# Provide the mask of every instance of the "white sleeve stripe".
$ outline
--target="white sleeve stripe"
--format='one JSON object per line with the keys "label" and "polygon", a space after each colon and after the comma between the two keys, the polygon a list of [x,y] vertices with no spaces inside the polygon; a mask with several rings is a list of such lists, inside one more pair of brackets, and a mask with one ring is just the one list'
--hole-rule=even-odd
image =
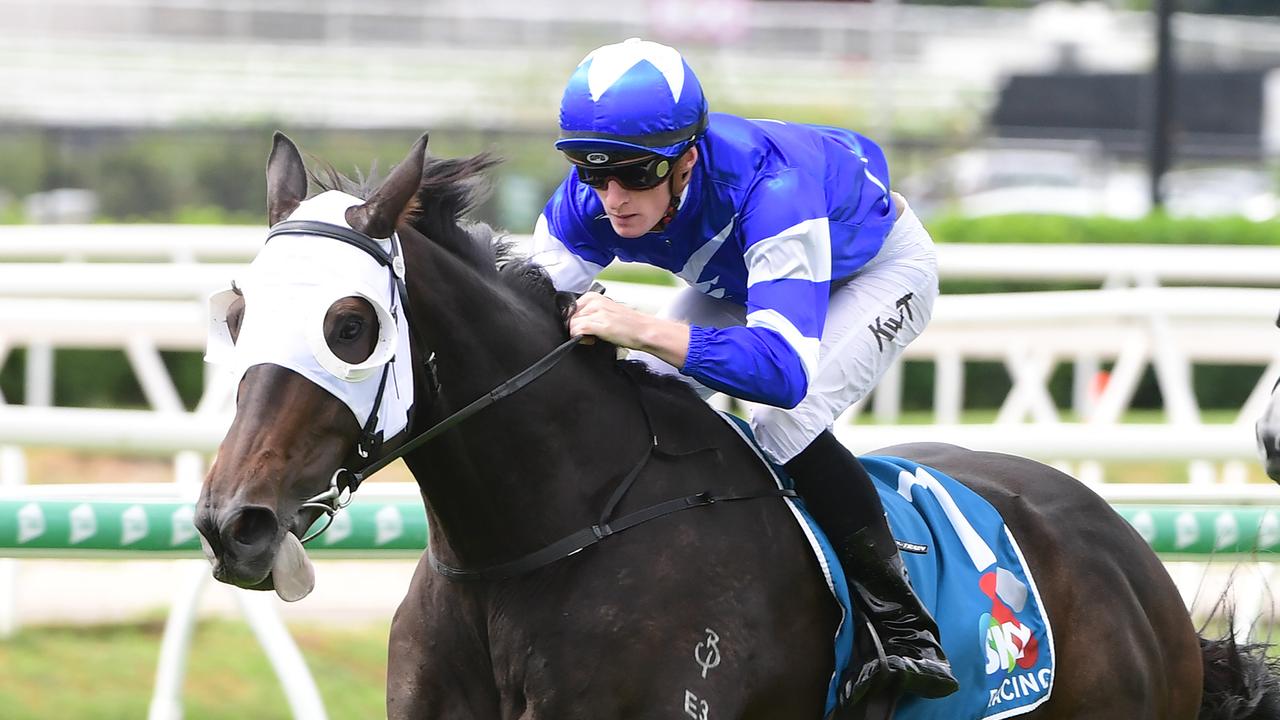
{"label": "white sleeve stripe", "polygon": [[691,255],[682,269],[676,275],[684,279],[692,285],[697,283],[707,264],[718,251],[733,230],[737,217],[736,213],[724,228],[714,237],[705,243]]}
{"label": "white sleeve stripe", "polygon": [[746,314],[747,327],[761,327],[773,330],[779,334],[799,355],[807,377],[811,380],[816,374],[821,339],[804,337],[790,320],[775,310],[763,309]]}
{"label": "white sleeve stripe", "polygon": [[545,215],[539,215],[529,247],[529,258],[538,263],[548,272],[557,290],[575,292],[585,291],[597,275],[603,270],[602,266],[580,257],[572,252],[562,241],[551,234]]}
{"label": "white sleeve stripe", "polygon": [[786,279],[802,279],[814,282],[828,282],[831,278],[831,248],[829,222],[826,216],[803,221],[771,237],[763,239],[753,244],[746,250],[745,259],[748,270],[748,287],[763,281]]}
{"label": "white sleeve stripe", "polygon": [[865,167],[869,161],[865,158],[862,158],[864,165],[864,171],[868,179],[885,193],[885,203],[887,207],[892,207],[888,189],[886,185],[870,172],[869,167]]}

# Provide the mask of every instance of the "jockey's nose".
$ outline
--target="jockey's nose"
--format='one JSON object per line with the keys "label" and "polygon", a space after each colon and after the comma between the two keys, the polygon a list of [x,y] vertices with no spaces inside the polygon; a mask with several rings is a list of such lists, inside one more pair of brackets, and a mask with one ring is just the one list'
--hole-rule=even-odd
{"label": "jockey's nose", "polygon": [[607,182],[605,193],[605,203],[607,207],[616,208],[630,198],[630,191],[621,185],[616,179],[610,178]]}

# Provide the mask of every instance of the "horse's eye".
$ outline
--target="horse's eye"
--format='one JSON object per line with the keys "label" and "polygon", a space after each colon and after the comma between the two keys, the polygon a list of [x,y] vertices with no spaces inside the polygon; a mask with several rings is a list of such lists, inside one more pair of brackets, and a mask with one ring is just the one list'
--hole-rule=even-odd
{"label": "horse's eye", "polygon": [[357,339],[360,335],[364,327],[364,323],[363,319],[357,316],[351,316],[344,320],[339,330],[338,337],[339,341],[346,342],[351,342]]}
{"label": "horse's eye", "polygon": [[379,335],[379,326],[375,308],[366,298],[351,296],[335,301],[327,311],[324,322],[324,336],[331,352],[346,363],[363,363],[373,355]]}

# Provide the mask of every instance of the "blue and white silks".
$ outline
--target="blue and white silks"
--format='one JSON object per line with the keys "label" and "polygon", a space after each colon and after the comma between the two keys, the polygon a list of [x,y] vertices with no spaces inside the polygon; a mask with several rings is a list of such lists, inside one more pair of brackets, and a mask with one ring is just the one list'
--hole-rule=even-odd
{"label": "blue and white silks", "polygon": [[843,129],[743,118],[713,112],[707,132],[698,142],[699,157],[675,217],[664,230],[633,239],[620,238],[613,230],[597,193],[569,172],[546,205],[534,231],[532,258],[548,270],[558,290],[582,291],[613,259],[650,264],[670,270],[706,295],[742,303],[747,309],[745,326],[719,329],[693,325],[687,361],[681,371],[707,386],[736,397],[791,408],[803,398],[817,361],[831,284],[851,277],[878,253],[895,220],[887,164],[880,148],[862,135]]}
{"label": "blue and white silks", "polygon": [[[960,690],[947,697],[929,700],[913,696],[903,697],[894,714],[895,720],[998,720],[1025,714],[1049,699],[1055,669],[1053,637],[1041,598],[1018,544],[997,511],[986,500],[945,474],[905,459],[886,456],[859,457],[876,485],[903,558],[914,590],[935,617]],[[835,638],[835,671],[828,693],[826,713],[835,708],[839,677],[852,661],[854,634],[862,625],[850,621],[852,610],[844,573],[830,543],[805,510],[802,501],[787,500],[808,539],[831,591],[845,612]],[[747,425],[736,417],[722,414],[753,448],[757,448]],[[781,487],[792,484],[780,467],[767,463]]]}

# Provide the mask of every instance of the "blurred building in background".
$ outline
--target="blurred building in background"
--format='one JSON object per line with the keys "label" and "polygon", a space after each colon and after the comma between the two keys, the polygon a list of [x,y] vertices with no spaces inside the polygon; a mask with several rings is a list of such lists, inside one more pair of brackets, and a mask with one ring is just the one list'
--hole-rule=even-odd
{"label": "blurred building in background", "polygon": [[[323,154],[367,158],[371,147],[387,159],[424,128],[441,154],[494,148],[510,158],[485,216],[524,232],[563,167],[550,149],[562,83],[584,53],[597,45],[639,35],[675,44],[689,56],[718,111],[853,126],[890,145],[903,187],[920,195],[921,206],[982,212],[1040,207],[1025,200],[1035,195],[1068,212],[1145,213],[1134,147],[1143,145],[1147,79],[1155,51],[1152,14],[1098,2],[1039,2],[1012,9],[871,2],[790,2],[759,0],[677,0],[608,4],[554,0],[0,0],[0,87],[0,193],[10,197],[6,218],[15,219],[29,194],[75,186],[95,192],[97,212],[112,219],[167,219],[182,213],[240,220],[260,211],[261,195],[244,180],[259,177],[270,128],[284,127]],[[1272,193],[1271,163],[1280,142],[1280,20],[1179,13],[1173,26],[1179,69],[1186,71],[1178,106],[1188,124],[1178,158],[1194,167],[1226,167],[1236,174],[1214,176],[1223,197]],[[1183,204],[1188,211],[1245,212],[1245,206],[1197,198]],[[1249,204],[1252,216],[1268,216],[1271,199]]]}

